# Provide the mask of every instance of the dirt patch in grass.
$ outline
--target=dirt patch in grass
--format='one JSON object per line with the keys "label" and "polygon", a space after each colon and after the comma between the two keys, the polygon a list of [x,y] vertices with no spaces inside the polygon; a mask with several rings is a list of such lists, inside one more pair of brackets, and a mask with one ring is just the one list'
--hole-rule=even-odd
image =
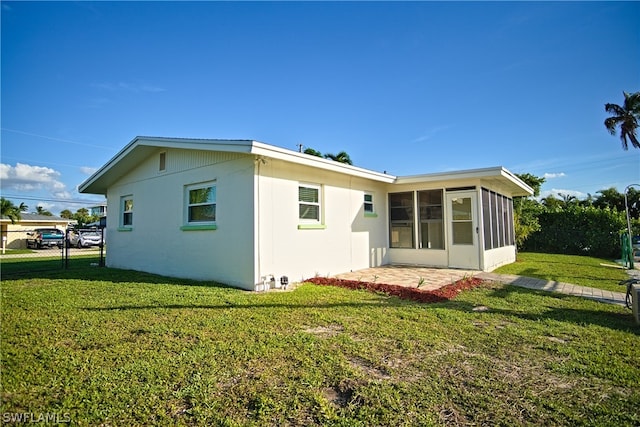
{"label": "dirt patch in grass", "polygon": [[349,359],[349,363],[351,367],[363,373],[368,377],[378,380],[388,380],[392,377],[383,369],[378,368],[374,366],[370,363],[364,359],[357,357],[353,357]]}
{"label": "dirt patch in grass", "polygon": [[349,404],[352,399],[355,391],[351,388],[341,385],[334,387],[327,387],[322,390],[322,393],[325,399],[333,405],[337,407],[345,407]]}
{"label": "dirt patch in grass", "polygon": [[330,325],[328,326],[324,326],[312,327],[304,329],[304,332],[312,334],[323,338],[327,338],[332,337],[337,335],[345,329],[341,326],[337,325]]}
{"label": "dirt patch in grass", "polygon": [[305,281],[317,285],[343,287],[348,289],[365,290],[372,292],[381,293],[391,296],[423,303],[427,303],[444,302],[455,298],[461,291],[477,287],[482,285],[486,282],[478,278],[472,277],[462,279],[438,289],[434,290],[422,290],[417,288],[388,284],[367,282],[333,278],[315,277]]}

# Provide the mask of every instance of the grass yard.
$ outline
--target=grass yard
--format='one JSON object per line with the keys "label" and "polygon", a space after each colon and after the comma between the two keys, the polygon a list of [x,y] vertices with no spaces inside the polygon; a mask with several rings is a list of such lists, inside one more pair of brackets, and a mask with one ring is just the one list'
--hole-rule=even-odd
{"label": "grass yard", "polygon": [[462,292],[455,300],[443,303],[421,304],[373,293],[306,284],[290,292],[252,293],[219,286],[114,269],[80,268],[3,276],[1,326],[2,382],[2,415],[5,422],[17,413],[55,414],[75,425],[131,426],[140,425],[334,425],[339,426],[466,425],[585,425],[636,426],[640,424],[640,328],[634,324],[630,312],[624,308],[566,296],[496,285]]}
{"label": "grass yard", "polygon": [[[6,249],[5,252],[6,255],[10,255],[27,254],[31,254],[35,252],[31,249]],[[0,250],[0,254],[3,255],[5,254],[1,254],[1,251]]]}
{"label": "grass yard", "polygon": [[615,268],[616,262],[611,260],[584,256],[521,252],[517,256],[517,262],[497,268],[494,272],[501,274],[511,274],[569,283],[617,292],[624,292],[627,290],[622,286],[617,282],[630,278],[623,268]]}

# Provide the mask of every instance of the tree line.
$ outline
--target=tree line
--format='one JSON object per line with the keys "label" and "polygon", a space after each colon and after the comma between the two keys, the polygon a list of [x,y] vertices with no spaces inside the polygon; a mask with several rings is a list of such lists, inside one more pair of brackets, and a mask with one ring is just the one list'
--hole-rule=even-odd
{"label": "tree line", "polygon": [[[26,213],[29,209],[27,205],[23,202],[18,205],[14,204],[11,200],[5,199],[3,196],[0,200],[0,217],[7,217],[13,223],[19,222],[22,218],[21,214]],[[80,208],[74,213],[67,209],[60,212],[60,217],[71,220],[75,220],[80,227],[90,223],[97,222],[100,218],[99,216],[90,214],[89,210],[85,208]],[[46,216],[53,216],[52,213],[41,206],[37,206],[35,211],[33,213]]]}
{"label": "tree line", "polygon": [[[640,190],[630,186],[627,190],[627,201],[625,205],[625,195],[614,188],[599,191],[582,200],[568,194],[550,195],[540,199],[525,197],[514,198],[514,217],[516,233],[516,243],[519,250],[526,251],[586,255],[610,258],[620,257],[621,251],[621,234],[627,231],[626,209],[628,208],[633,236],[640,235]],[[517,175],[534,190],[534,197],[540,196],[540,187],[546,179],[529,174]]]}

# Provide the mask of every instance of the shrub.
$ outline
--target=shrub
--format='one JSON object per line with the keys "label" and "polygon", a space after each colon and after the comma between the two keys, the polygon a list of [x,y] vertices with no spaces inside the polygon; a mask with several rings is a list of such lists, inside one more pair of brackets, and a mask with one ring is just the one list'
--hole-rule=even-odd
{"label": "shrub", "polygon": [[620,252],[620,233],[626,229],[626,220],[624,212],[608,209],[601,209],[590,206],[573,205],[566,208],[553,211],[546,210],[540,213],[538,219],[541,228],[530,235],[528,239],[524,242],[523,249],[527,251],[583,255],[609,258],[619,256]]}

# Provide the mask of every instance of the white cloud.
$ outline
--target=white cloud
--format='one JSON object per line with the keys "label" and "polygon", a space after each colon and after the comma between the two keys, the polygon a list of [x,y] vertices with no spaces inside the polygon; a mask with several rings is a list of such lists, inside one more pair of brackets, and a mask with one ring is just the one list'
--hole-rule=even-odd
{"label": "white cloud", "polygon": [[66,192],[66,185],[59,180],[60,174],[58,171],[47,167],[27,165],[22,163],[17,163],[15,167],[7,164],[0,164],[0,179],[2,190],[8,189],[20,191],[48,190],[54,192]]}
{"label": "white cloud", "polygon": [[52,194],[54,198],[63,199],[73,199],[73,194],[70,192],[66,190],[62,190],[64,191],[54,191]]}
{"label": "white cloud", "polygon": [[551,195],[559,199],[563,199],[561,195],[566,196],[572,196],[578,199],[584,199],[588,197],[588,194],[579,191],[563,189],[554,189],[549,190],[541,191],[539,198],[541,199]]}
{"label": "white cloud", "polygon": [[545,173],[544,176],[545,179],[551,179],[564,177],[567,175],[563,172],[559,172],[561,173]]}
{"label": "white cloud", "polygon": [[97,168],[93,167],[83,166],[79,168],[82,173],[90,176],[91,175],[97,171]]}
{"label": "white cloud", "polygon": [[423,134],[416,138],[411,141],[411,142],[415,143],[427,141],[432,139],[435,135],[452,128],[452,126],[450,125],[442,125],[440,126],[436,126],[430,129],[426,130]]}

